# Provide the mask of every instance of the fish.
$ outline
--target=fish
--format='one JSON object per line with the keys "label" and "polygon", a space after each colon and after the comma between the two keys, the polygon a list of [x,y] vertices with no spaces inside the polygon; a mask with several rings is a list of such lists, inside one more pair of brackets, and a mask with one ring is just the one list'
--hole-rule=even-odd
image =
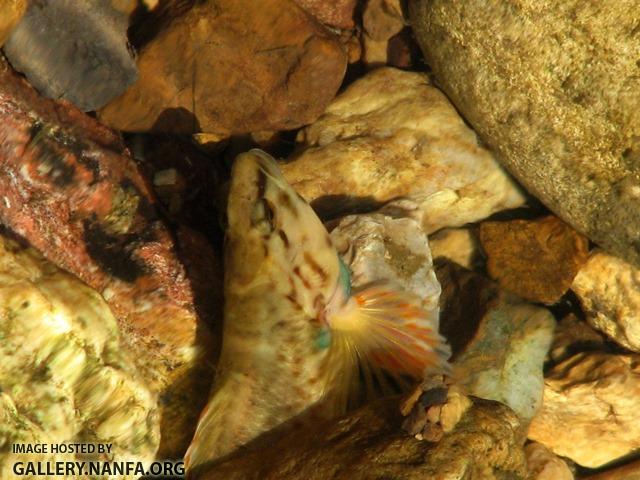
{"label": "fish", "polygon": [[224,457],[261,435],[313,410],[317,418],[333,418],[343,413],[365,392],[374,391],[390,379],[413,378],[420,381],[428,372],[448,372],[450,350],[445,340],[437,331],[437,315],[422,308],[420,298],[385,281],[379,281],[354,289],[351,284],[351,273],[337,251],[327,230],[312,208],[284,179],[276,161],[265,152],[255,149],[238,156],[233,164],[227,209],[228,223],[225,242],[224,317],[222,348],[211,398],[201,415],[195,434],[185,457],[186,471],[202,468]]}

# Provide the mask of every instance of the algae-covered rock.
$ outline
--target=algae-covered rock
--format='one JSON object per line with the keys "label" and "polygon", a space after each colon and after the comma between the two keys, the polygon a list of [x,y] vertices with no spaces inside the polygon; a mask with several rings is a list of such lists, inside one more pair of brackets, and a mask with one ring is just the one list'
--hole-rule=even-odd
{"label": "algae-covered rock", "polygon": [[541,407],[544,386],[543,363],[552,341],[555,322],[552,314],[546,309],[529,303],[499,288],[496,283],[477,273],[469,271],[451,262],[440,258],[436,263],[436,275],[442,287],[440,331],[451,343],[453,354],[453,377],[469,394],[507,404],[518,416],[523,426],[528,424]]}
{"label": "algae-covered rock", "polygon": [[410,16],[415,33],[438,83],[470,124],[520,182],[564,220],[612,253],[640,266],[640,79],[638,68],[640,49],[638,18],[640,0],[599,2],[536,0],[411,0]]}
{"label": "algae-covered rock", "polygon": [[[132,359],[121,346],[118,324],[100,295],[69,274],[49,263],[33,250],[22,248],[16,243],[0,236],[0,478],[13,478],[15,462],[94,461],[140,461],[147,465],[153,460],[160,441],[160,418],[157,407],[157,398],[137,370]],[[66,443],[112,444],[110,454],[47,453],[21,454],[13,453],[9,446],[17,444],[60,444]],[[70,475],[61,478],[77,478]]]}

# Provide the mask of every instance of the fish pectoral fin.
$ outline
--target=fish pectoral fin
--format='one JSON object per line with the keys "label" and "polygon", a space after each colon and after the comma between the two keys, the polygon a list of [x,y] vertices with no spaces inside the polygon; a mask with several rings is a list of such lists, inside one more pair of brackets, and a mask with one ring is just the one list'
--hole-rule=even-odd
{"label": "fish pectoral fin", "polygon": [[340,368],[337,364],[341,362],[345,380],[337,383],[342,391],[337,394],[342,400],[353,395],[353,383],[363,382],[368,393],[375,388],[385,391],[390,378],[396,385],[403,385],[403,378],[409,377],[421,381],[428,373],[441,373],[450,374],[451,368],[449,364],[450,348],[436,329],[437,322],[436,313],[424,310],[418,297],[386,283],[375,283],[356,290],[346,303],[327,316],[327,320],[332,332],[331,355],[335,370]]}

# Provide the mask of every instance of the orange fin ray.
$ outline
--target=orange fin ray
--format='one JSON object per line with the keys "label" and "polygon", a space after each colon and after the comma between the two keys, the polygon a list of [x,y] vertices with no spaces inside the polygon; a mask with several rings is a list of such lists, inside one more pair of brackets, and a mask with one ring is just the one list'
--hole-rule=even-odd
{"label": "orange fin ray", "polygon": [[[371,388],[370,382],[374,380],[381,384],[385,382],[383,371],[401,384],[402,377],[411,377],[420,381],[429,373],[451,374],[451,368],[448,362],[450,355],[450,349],[445,340],[437,331],[438,311],[428,311],[422,307],[420,298],[386,283],[374,283],[354,291],[350,299],[342,306],[327,315],[327,321],[332,332],[333,344],[342,356],[351,357],[343,360],[359,367],[367,389]],[[352,388],[344,384],[347,389]]]}

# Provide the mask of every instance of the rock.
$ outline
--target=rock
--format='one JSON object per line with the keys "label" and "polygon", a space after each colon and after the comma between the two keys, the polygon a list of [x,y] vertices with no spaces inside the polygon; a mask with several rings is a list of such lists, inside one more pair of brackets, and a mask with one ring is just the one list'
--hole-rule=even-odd
{"label": "rock", "polygon": [[[289,130],[314,121],[334,96],[343,79],[347,59],[345,51],[338,39],[316,22],[290,0],[267,0],[257,3],[251,0],[210,0],[201,2],[191,2],[188,10],[184,13],[185,2],[169,2],[166,8],[140,27],[139,78],[123,95],[111,102],[99,112],[99,118],[108,125],[123,131],[157,131],[177,133],[208,132],[222,137],[261,130]],[[146,39],[145,32],[160,29],[152,39]]]}
{"label": "rock", "polygon": [[148,0],[110,0],[110,4],[111,8],[124,14],[128,16],[134,13],[137,8],[152,9],[153,7]]}
{"label": "rock", "polygon": [[389,68],[382,68],[371,72],[354,83],[333,101],[319,120],[299,133],[298,140],[303,150],[282,167],[285,177],[304,198],[323,216],[335,216],[349,209],[371,210],[398,197],[408,197],[407,205],[398,204],[398,210],[415,209],[413,213],[427,233],[449,226],[457,226],[482,219],[496,211],[521,205],[525,201],[519,190],[493,159],[490,153],[477,144],[477,139],[442,93],[430,85],[426,75]]}
{"label": "rock", "polygon": [[375,281],[386,280],[398,285],[404,290],[415,294],[423,300],[423,307],[428,311],[433,312],[434,322],[437,326],[439,312],[438,307],[440,292],[440,286],[434,272],[427,236],[412,218],[393,218],[379,213],[345,216],[331,232],[331,237],[337,248],[341,251],[343,259],[352,272],[352,285],[356,288]]}
{"label": "rock", "polygon": [[211,239],[224,237],[221,228],[219,209],[215,198],[220,195],[221,186],[228,173],[223,162],[211,161],[216,152],[206,152],[196,144],[177,136],[146,134],[129,135],[127,143],[138,164],[142,166],[146,178],[152,179],[154,190],[159,202],[172,221],[188,226],[201,232]]}
{"label": "rock", "polygon": [[525,446],[525,453],[527,461],[527,466],[529,474],[528,479],[533,480],[573,480],[575,477],[565,462],[539,443],[532,442]]}
{"label": "rock", "polygon": [[585,322],[580,320],[572,312],[559,321],[556,328],[552,345],[549,354],[550,359],[556,363],[560,363],[578,352],[593,351],[606,351],[607,347],[604,336],[595,330]]}
{"label": "rock", "polygon": [[580,352],[552,368],[546,375],[543,406],[530,425],[529,438],[546,446],[558,455],[566,457],[585,467],[596,468],[622,457],[640,448],[640,409],[638,403],[640,396],[640,355],[617,355],[600,352]]}
{"label": "rock", "polygon": [[401,404],[400,410],[405,419],[402,425],[403,429],[418,439],[433,442],[439,442],[445,434],[453,431],[473,403],[470,398],[466,396],[456,384],[447,384],[447,377],[440,375],[428,376]]}
{"label": "rock", "polygon": [[635,461],[627,464],[620,467],[609,469],[597,474],[580,477],[584,480],[640,480],[640,461]]}
{"label": "rock", "polygon": [[379,66],[389,64],[388,48],[390,39],[399,33],[405,26],[405,21],[400,0],[368,0],[363,9],[362,19],[363,27],[362,39],[363,47],[363,61],[368,66]]}
{"label": "rock", "polygon": [[481,267],[484,262],[480,250],[480,244],[476,232],[470,228],[445,228],[433,234],[429,237],[429,243],[433,258],[436,259],[441,257],[446,258],[468,269],[473,270]]}
{"label": "rock", "polygon": [[[17,478],[15,467],[31,462],[45,463],[80,461],[109,462],[139,461],[148,466],[155,457],[160,441],[160,421],[157,396],[137,370],[133,356],[122,347],[123,339],[116,320],[99,294],[71,275],[50,264],[38,253],[2,236],[0,240],[0,342],[0,443],[3,447],[0,454],[0,477]],[[59,444],[68,443],[112,444],[110,454],[57,454],[51,451],[32,454],[14,454],[9,445]],[[78,478],[72,474],[58,478]]]}
{"label": "rock", "polygon": [[[177,241],[158,215],[155,200],[148,185],[116,134],[66,102],[56,102],[40,97],[4,63],[0,62],[0,195],[0,222],[23,237],[55,264],[76,275],[103,296],[118,319],[125,343],[149,385],[162,396],[162,422],[185,437],[191,434],[210,385],[210,368],[206,358],[214,358],[215,353],[209,325],[220,318],[221,304],[214,309],[208,303],[212,292],[220,292],[220,269],[215,266],[216,252],[193,232],[182,231]],[[170,451],[164,448],[176,439],[163,430],[161,453],[181,455],[186,443]],[[188,257],[197,258],[192,271],[185,270]],[[185,244],[199,246],[191,251],[180,247]],[[177,412],[172,425],[163,422]],[[207,291],[205,301],[201,300],[203,290]]]}
{"label": "rock", "polygon": [[405,69],[417,69],[422,70],[424,67],[424,60],[420,48],[416,42],[410,27],[406,26],[401,31],[389,39],[387,46],[387,65]]}
{"label": "rock", "polygon": [[467,2],[452,0],[411,0],[409,9],[411,21],[427,62],[446,94],[501,161],[528,190],[565,221],[611,253],[640,267],[640,250],[637,240],[640,236],[640,104],[638,66],[640,44],[637,40],[637,17],[628,13],[640,8],[638,0],[611,2],[554,1],[474,0]]}
{"label": "rock", "polygon": [[0,47],[3,45],[10,34],[24,14],[27,4],[27,0],[3,0],[0,4]]}
{"label": "rock", "polygon": [[526,470],[522,447],[516,438],[518,418],[506,407],[496,403],[476,399],[453,430],[436,443],[419,441],[405,434],[400,428],[401,418],[397,410],[398,398],[391,398],[380,401],[353,412],[340,420],[319,425],[312,431],[297,429],[280,436],[261,439],[243,451],[229,457],[195,478],[199,480],[260,478],[265,479],[348,479],[395,478],[404,480],[430,478],[449,480],[459,479],[482,480],[493,478],[524,479]]}
{"label": "rock", "polygon": [[532,419],[541,406],[543,385],[543,363],[551,343],[555,324],[553,316],[546,309],[529,304],[508,293],[501,291],[495,283],[478,274],[469,271],[453,263],[438,261],[436,265],[436,274],[442,287],[440,331],[450,342],[453,352],[453,378],[471,395],[502,402],[510,406],[518,415],[524,426]]}
{"label": "rock", "polygon": [[74,0],[44,0],[31,3],[24,17],[14,30],[4,46],[4,52],[15,69],[25,74],[32,85],[41,93],[49,98],[69,100],[82,110],[87,111],[96,110],[121,93],[137,79],[137,68],[127,41],[128,16],[112,7],[108,2],[93,0],[80,3]]}
{"label": "rock", "polygon": [[295,0],[295,2],[322,23],[332,27],[343,29],[349,29],[354,28],[354,16],[357,0],[335,0],[328,2],[321,0]]}
{"label": "rock", "polygon": [[480,241],[488,258],[487,265],[488,272],[502,287],[515,293],[525,299],[550,305],[558,302],[570,287],[575,276],[588,257],[588,240],[583,236],[554,216],[549,216],[535,220],[515,220],[503,222],[483,222],[480,227]]}
{"label": "rock", "polygon": [[572,288],[579,298],[588,321],[592,326],[606,334],[619,344],[629,349],[640,352],[640,270],[621,259],[607,254],[601,251],[595,251],[591,256],[586,264],[579,272],[574,280]]}

